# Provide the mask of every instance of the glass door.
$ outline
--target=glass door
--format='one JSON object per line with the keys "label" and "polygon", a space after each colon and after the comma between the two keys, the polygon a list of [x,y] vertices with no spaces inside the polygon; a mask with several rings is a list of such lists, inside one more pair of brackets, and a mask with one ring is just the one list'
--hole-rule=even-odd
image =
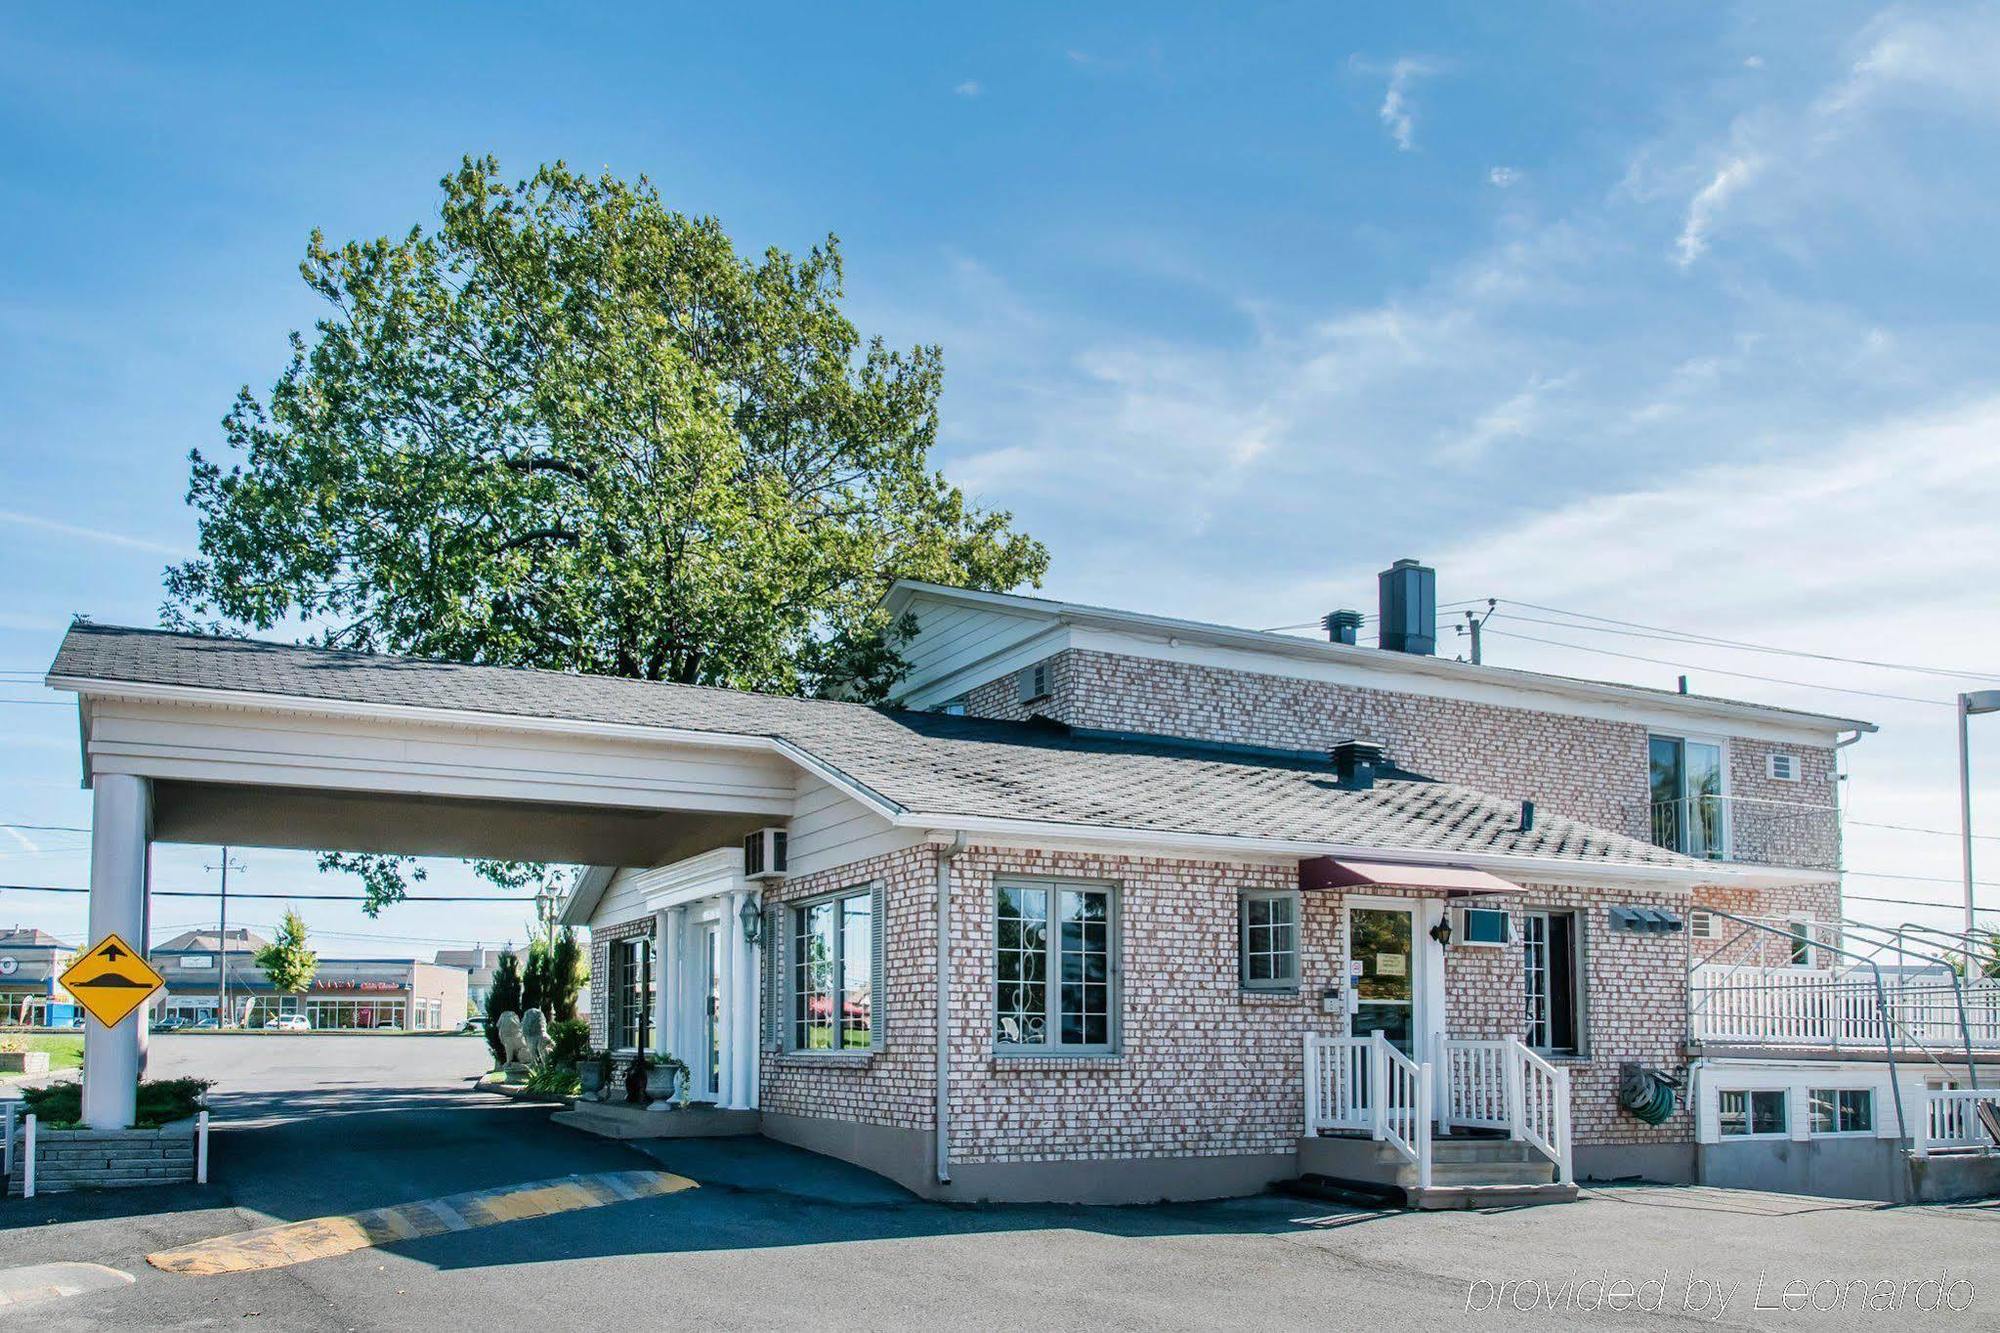
{"label": "glass door", "polygon": [[1350,983],[1356,998],[1351,1011],[1350,1034],[1365,1037],[1378,1030],[1404,1054],[1414,1056],[1417,1028],[1415,1008],[1415,911],[1411,908],[1353,906],[1348,912],[1348,950]]}
{"label": "glass door", "polygon": [[1726,856],[1722,750],[1719,744],[1655,735],[1648,744],[1654,843],[1702,859],[1721,859]]}

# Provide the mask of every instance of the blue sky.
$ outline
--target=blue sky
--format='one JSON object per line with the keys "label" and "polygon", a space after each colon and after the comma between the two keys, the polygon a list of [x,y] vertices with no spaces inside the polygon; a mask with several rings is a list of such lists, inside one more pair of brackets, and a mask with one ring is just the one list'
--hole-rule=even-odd
{"label": "blue sky", "polygon": [[[315,309],[295,272],[310,227],[338,238],[399,232],[435,216],[436,182],[465,153],[496,152],[512,174],[551,158],[653,178],[674,207],[718,215],[745,249],[843,238],[854,318],[894,342],[939,341],[948,358],[941,464],[1052,546],[1054,595],[1256,626],[1302,623],[1335,605],[1372,606],[1372,571],[1403,554],[1435,562],[1444,600],[1487,596],[1834,654],[1983,670],[1996,663],[2000,267],[1987,260],[2000,206],[2000,14],[1988,7],[1753,6],[1184,6],[1000,7],[983,17],[926,6],[690,11],[357,5],[282,20],[263,8],[10,7],[0,23],[0,671],[44,667],[70,613],[152,624],[163,564],[191,547],[185,454],[210,445],[237,386],[267,386]],[[1875,718],[1885,730],[1851,752],[1849,864],[1872,873],[1954,876],[1953,840],[1877,827],[1956,828],[1950,679],[1537,626],[1532,608],[1502,607],[1487,660],[1662,685],[1690,666],[1698,689]],[[82,825],[73,713],[21,676],[2,677],[0,776],[0,822]],[[427,952],[438,940],[518,938],[525,911],[407,906],[369,939],[356,912],[314,908],[327,952]],[[83,883],[82,837],[0,828],[0,882]],[[330,891],[298,856],[247,852],[246,889]],[[81,906],[2,894],[0,918],[72,928]],[[211,849],[161,849],[157,882],[202,883]],[[1855,878],[1850,891],[1950,900],[1949,883]],[[2000,834],[2000,758],[1978,781],[1986,831]],[[1907,697],[1910,702],[1721,676],[1723,669]],[[1542,638],[1663,660],[1651,663],[1533,642]],[[193,904],[155,914],[167,926],[200,919]]]}

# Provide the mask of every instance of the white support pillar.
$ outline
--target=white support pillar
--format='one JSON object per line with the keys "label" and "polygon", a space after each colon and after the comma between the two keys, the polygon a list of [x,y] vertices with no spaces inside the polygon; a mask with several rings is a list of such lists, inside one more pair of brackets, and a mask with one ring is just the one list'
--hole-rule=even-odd
{"label": "white support pillar", "polygon": [[[743,1093],[742,1104],[750,1110],[759,1106],[760,1053],[762,1041],[762,974],[759,965],[758,945],[751,942],[746,934],[743,938],[743,964],[740,970],[741,990],[744,998],[742,1010],[744,1027],[740,1037],[741,1079],[739,1086]],[[746,893],[743,900],[760,914],[756,919],[761,921],[762,903],[755,893]]]}
{"label": "white support pillar", "polygon": [[[86,949],[114,932],[143,954],[150,946],[145,934],[152,790],[147,779],[123,774],[100,774],[94,781],[91,871]],[[83,1119],[91,1129],[110,1130],[130,1127],[136,1112],[136,1085],[141,1072],[147,1024],[144,1005],[115,1027],[107,1028],[92,1017],[86,1017],[82,1104]]]}
{"label": "white support pillar", "polygon": [[757,976],[754,950],[743,920],[744,909],[754,903],[754,896],[745,890],[729,894],[730,923],[728,937],[734,957],[733,969],[732,1018],[727,1056],[734,1068],[732,1107],[748,1109],[755,1107],[754,1083],[757,1042]]}
{"label": "white support pillar", "polygon": [[666,908],[655,912],[654,949],[655,956],[653,1013],[651,1019],[653,1052],[658,1055],[671,1054],[671,1021],[675,1009],[674,998],[679,962],[678,918],[676,913]]}
{"label": "white support pillar", "polygon": [[720,899],[721,919],[718,923],[717,1030],[717,1076],[716,1103],[718,1107],[731,1108],[739,1105],[736,1083],[735,1048],[735,1029],[738,1007],[735,986],[737,967],[736,937],[741,928],[734,915],[740,895],[731,891]]}

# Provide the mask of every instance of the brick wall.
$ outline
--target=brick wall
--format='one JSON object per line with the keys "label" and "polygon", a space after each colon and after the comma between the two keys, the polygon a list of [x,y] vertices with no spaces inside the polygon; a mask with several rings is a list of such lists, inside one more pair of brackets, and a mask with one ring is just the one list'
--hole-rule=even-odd
{"label": "brick wall", "polygon": [[[977,1163],[1291,1152],[1303,1129],[1302,1034],[1341,1032],[1344,1019],[1319,1012],[1319,994],[1344,974],[1341,895],[1316,891],[1303,895],[1301,986],[1296,993],[1245,992],[1238,982],[1237,901],[1243,889],[1295,887],[1294,865],[973,847],[954,864],[952,1150],[954,1160]],[[887,1004],[883,1051],[862,1059],[764,1053],[762,1099],[766,1110],[923,1130],[933,1124],[935,848],[922,846],[789,883],[781,897],[793,901],[849,885],[883,883],[888,907]],[[1118,890],[1120,1051],[1109,1056],[1022,1057],[995,1053],[992,1028],[994,885],[1009,876],[1108,883]],[[1606,909],[1614,903],[1685,907],[1666,894],[1537,887],[1524,902],[1577,909],[1585,916],[1588,1053],[1570,1063],[1579,1142],[1624,1143],[1688,1141],[1693,1131],[1684,1114],[1657,1128],[1644,1125],[1615,1106],[1619,1061],[1639,1060],[1679,1074],[1685,1013],[1684,944],[1679,936],[1612,934]],[[1488,1038],[1522,1030],[1525,999],[1519,943],[1502,950],[1451,949],[1444,955],[1448,1035]]]}
{"label": "brick wall", "polygon": [[[1017,720],[1032,711],[1081,727],[1314,750],[1354,736],[1383,743],[1395,763],[1410,771],[1471,786],[1502,798],[1535,800],[1542,808],[1641,839],[1652,836],[1646,728],[1642,725],[1072,648],[1048,658],[1051,696],[1028,707],[1019,703],[1014,674],[968,691],[964,702],[970,715]],[[1829,869],[1838,863],[1838,828],[1834,817],[1834,750],[1731,737],[1728,744],[1733,850],[1738,860]],[[1777,749],[1801,760],[1801,780],[1787,783],[1768,778],[1766,756]]]}
{"label": "brick wall", "polygon": [[[36,1148],[36,1194],[86,1189],[127,1187],[192,1182],[196,1174],[196,1123],[191,1120],[157,1128],[110,1131],[38,1128]],[[23,1191],[25,1153],[17,1151],[7,1191],[17,1196]]]}

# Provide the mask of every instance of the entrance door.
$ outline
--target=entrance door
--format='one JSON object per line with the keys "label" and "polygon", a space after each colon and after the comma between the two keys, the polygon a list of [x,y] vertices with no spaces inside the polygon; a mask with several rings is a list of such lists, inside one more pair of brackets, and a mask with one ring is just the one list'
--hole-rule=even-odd
{"label": "entrance door", "polygon": [[1350,1020],[1350,1035],[1365,1037],[1378,1030],[1403,1053],[1414,1058],[1418,1030],[1416,963],[1416,909],[1403,906],[1350,905],[1347,912],[1349,976],[1355,997]]}
{"label": "entrance door", "polygon": [[711,923],[702,926],[700,950],[703,961],[704,1048],[707,1052],[706,1091],[710,1098],[719,1100],[720,1040],[719,1013],[721,993],[719,964],[720,932],[718,924]]}

